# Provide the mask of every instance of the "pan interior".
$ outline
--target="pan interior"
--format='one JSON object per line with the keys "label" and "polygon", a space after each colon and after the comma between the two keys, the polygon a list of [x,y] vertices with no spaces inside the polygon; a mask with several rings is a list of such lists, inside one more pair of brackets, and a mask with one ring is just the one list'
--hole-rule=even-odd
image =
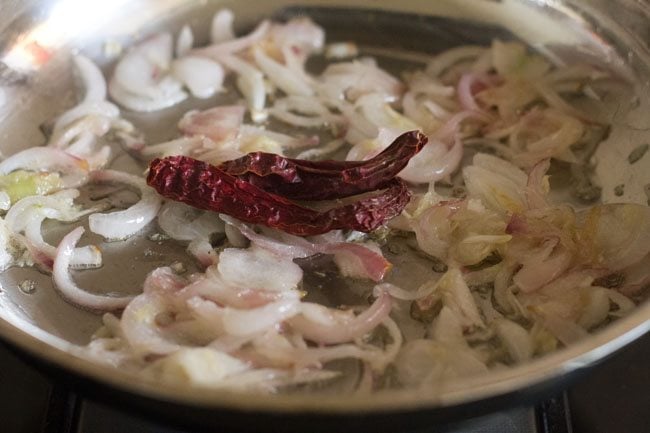
{"label": "pan interior", "polygon": [[[636,78],[648,68],[647,53],[622,49],[626,39],[618,37],[617,28],[600,28],[604,37],[598,36],[587,13],[571,3],[504,0],[495,1],[385,2],[302,1],[299,7],[284,1],[267,2],[251,7],[250,2],[210,2],[168,0],[156,1],[117,2],[94,11],[77,1],[46,2],[49,8],[42,19],[33,14],[37,5],[26,1],[21,14],[5,24],[7,37],[0,68],[0,121],[2,125],[2,153],[7,156],[22,148],[45,144],[40,127],[74,104],[78,95],[71,69],[70,54],[78,50],[92,57],[109,73],[115,60],[111,47],[125,47],[161,29],[176,31],[186,22],[192,26],[199,44],[207,39],[210,18],[217,9],[225,5],[234,9],[240,31],[246,31],[261,17],[270,15],[280,20],[307,14],[326,29],[328,42],[354,40],[361,46],[361,52],[378,58],[380,65],[397,74],[419,65],[427,56],[457,45],[470,44],[489,45],[493,38],[522,40],[557,63],[577,58],[609,70],[620,78],[622,84],[601,102],[597,114],[613,125],[609,136],[593,156],[599,161],[597,174],[602,187],[604,203],[619,200],[646,204],[650,173],[648,158],[631,167],[624,165],[626,156],[641,141],[650,139],[646,117],[649,95],[647,83]],[[0,317],[3,321],[2,335],[12,340],[11,332],[14,327],[48,345],[66,349],[87,343],[101,323],[101,317],[66,303],[54,290],[50,277],[32,268],[11,268],[0,276]],[[78,284],[91,291],[137,294],[148,271],[179,260],[190,268],[194,265],[181,244],[156,241],[157,227],[153,223],[141,236],[122,242],[104,243],[98,238],[89,240],[101,246],[105,264],[102,268],[75,273]],[[153,114],[129,114],[125,116],[145,133],[151,144],[175,137],[178,118],[191,108],[206,108],[232,100],[235,91],[204,100],[189,100],[173,108]],[[359,303],[359,290],[318,292],[322,282],[311,277],[310,297],[331,304]],[[113,167],[142,174],[144,165],[116,147]],[[20,57],[30,42],[50,48],[51,56],[40,65]],[[53,224],[47,227],[45,239],[54,244],[73,227]],[[106,380],[113,373],[104,368],[85,368],[91,374]],[[615,186],[623,183],[629,185],[623,198],[614,195]],[[559,183],[558,197],[568,197],[567,184]],[[340,380],[335,391],[347,390],[354,384]],[[315,71],[323,67],[323,59],[314,59],[311,66]],[[35,344],[28,339],[17,343],[33,351]],[[340,367],[354,375],[355,367],[344,363]],[[330,280],[329,285],[346,285],[350,282]],[[73,18],[65,18],[65,11],[74,12]],[[87,14],[82,20],[79,8]],[[89,23],[96,23],[91,32]]]}

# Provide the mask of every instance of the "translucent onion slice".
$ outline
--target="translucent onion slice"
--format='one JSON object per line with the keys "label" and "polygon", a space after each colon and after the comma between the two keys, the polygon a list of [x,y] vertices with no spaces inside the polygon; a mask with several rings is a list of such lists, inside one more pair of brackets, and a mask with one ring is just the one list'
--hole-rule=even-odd
{"label": "translucent onion slice", "polygon": [[270,21],[264,20],[250,33],[245,36],[216,43],[206,47],[192,50],[189,54],[200,56],[209,57],[219,62],[226,56],[245,50],[254,44],[265,38],[271,27]]}
{"label": "translucent onion slice", "polygon": [[110,311],[119,310],[125,308],[134,297],[132,296],[118,297],[114,297],[92,294],[78,287],[72,278],[69,268],[73,257],[75,253],[75,247],[84,232],[84,227],[78,227],[65,236],[58,246],[52,273],[54,284],[64,299],[71,303],[86,309],[94,311]]}
{"label": "translucent onion slice", "polygon": [[462,159],[463,151],[463,144],[459,137],[456,137],[453,144],[450,149],[446,144],[436,140],[430,140],[424,148],[414,157],[409,161],[407,165],[398,175],[408,182],[415,183],[427,183],[436,182],[449,177],[457,170]]}
{"label": "translucent onion slice", "polygon": [[125,107],[135,111],[154,111],[174,105],[185,99],[187,95],[178,81],[167,74],[171,64],[172,54],[172,36],[168,33],[162,33],[142,42],[124,56],[118,63],[109,84],[109,92],[112,98]]}
{"label": "translucent onion slice", "polygon": [[144,370],[143,374],[155,379],[178,383],[183,386],[210,387],[216,387],[223,386],[223,381],[231,377],[236,377],[240,374],[250,369],[249,365],[231,356],[211,348],[198,348],[186,347],[156,361]]}
{"label": "translucent onion slice", "polygon": [[238,134],[242,125],[246,108],[240,105],[234,105],[230,106],[220,106],[202,111],[193,110],[186,113],[179,122],[178,127],[184,133],[191,136],[198,135],[202,135],[211,139],[216,143],[221,143],[227,140],[234,139]]}
{"label": "translucent onion slice", "polygon": [[216,12],[212,19],[210,35],[210,39],[213,44],[217,44],[235,39],[235,35],[233,29],[234,17],[235,19],[234,13],[229,9],[225,8]]}
{"label": "translucent onion slice", "polygon": [[228,335],[235,336],[253,336],[272,328],[284,321],[294,316],[300,311],[300,300],[290,299],[270,303],[261,307],[250,309],[238,309],[230,307],[222,307],[212,302],[197,297],[188,300],[187,304],[194,313],[213,327]]}
{"label": "translucent onion slice", "polygon": [[59,117],[56,122],[53,130],[52,137],[49,142],[50,143],[58,141],[55,138],[59,136],[62,130],[64,129],[75,121],[89,115],[103,116],[107,118],[114,119],[119,116],[119,108],[115,105],[109,102],[104,100],[100,101],[94,101],[84,102],[72,108]]}
{"label": "translucent onion slice", "polygon": [[300,17],[291,19],[284,24],[274,23],[271,29],[270,37],[278,48],[282,49],[283,52],[287,48],[296,53],[299,57],[304,58],[313,53],[319,52],[323,49],[325,40],[325,33],[323,28],[314,23],[309,17]]}
{"label": "translucent onion slice", "polygon": [[191,241],[197,239],[209,239],[212,234],[217,233],[223,233],[225,229],[224,222],[213,213],[199,210],[178,202],[167,202],[162,207],[158,215],[158,223],[161,229],[173,239],[181,241]]}
{"label": "translucent onion slice", "polygon": [[181,346],[165,335],[156,322],[156,317],[160,314],[167,312],[168,308],[162,297],[154,293],[144,293],[134,298],[125,308],[121,318],[121,329],[132,350],[139,356],[145,356],[151,354],[164,355],[177,351]]}
{"label": "translucent onion slice", "polygon": [[253,55],[257,64],[266,75],[277,87],[288,95],[309,96],[313,95],[314,91],[309,84],[303,81],[301,76],[294,74],[290,69],[274,60],[263,52],[259,47],[253,48]]}
{"label": "translucent onion slice", "polygon": [[149,112],[156,111],[176,105],[187,98],[187,93],[182,90],[182,84],[175,79],[168,76],[156,85],[156,90],[157,96],[153,98],[146,96],[131,93],[125,89],[121,83],[111,79],[109,86],[109,90],[112,98],[125,108],[135,111],[142,112]]}
{"label": "translucent onion slice", "polygon": [[209,59],[198,57],[187,56],[173,61],[171,69],[171,74],[188,88],[193,96],[203,99],[208,98],[219,92],[223,89],[223,83],[225,75],[225,71],[221,65]]}
{"label": "translucent onion slice", "polygon": [[382,323],[390,312],[392,305],[392,297],[387,293],[383,291],[371,306],[356,317],[351,311],[343,311],[327,308],[317,304],[301,303],[301,314],[293,318],[289,322],[293,329],[301,333],[303,337],[314,342],[325,344],[336,344],[349,342],[361,337]]}
{"label": "translucent onion slice", "polygon": [[19,152],[9,157],[0,163],[0,175],[5,175],[20,169],[29,170],[33,170],[36,168],[40,171],[55,172],[59,172],[63,174],[62,180],[64,185],[69,188],[77,187],[85,183],[88,177],[88,163],[83,159],[71,155],[59,149],[47,147],[32,147]]}
{"label": "translucent onion slice", "polygon": [[[224,281],[231,286],[239,288],[258,289],[274,291],[294,290],[302,279],[303,273],[300,267],[287,258],[273,254],[261,248],[252,247],[248,249],[238,249],[230,248],[223,251],[219,256],[218,270]],[[255,272],[251,272],[254,268]]]}
{"label": "translucent onion slice", "polygon": [[182,57],[188,53],[192,49],[194,41],[193,33],[191,29],[188,25],[184,25],[178,35],[176,41],[175,53],[178,58]]}
{"label": "translucent onion slice", "polygon": [[339,261],[345,262],[346,272],[358,278],[368,278],[374,281],[380,281],[392,265],[380,253],[362,244],[349,242],[331,242],[315,243],[303,238],[276,231],[267,231],[268,235],[258,234],[248,225],[242,223],[235,219],[225,215],[220,216],[227,223],[226,232],[229,226],[236,227],[245,237],[258,246],[281,256],[293,258],[305,258],[318,253],[335,255]]}
{"label": "translucent onion slice", "polygon": [[[39,255],[48,257],[53,263],[57,253],[56,247],[46,243],[42,236],[42,223],[47,217],[36,209],[32,209],[32,215],[23,215],[28,222],[25,228],[25,236],[33,248],[38,249]],[[94,245],[89,245],[75,249],[70,264],[70,268],[79,269],[96,268],[102,266],[102,255],[100,250]],[[52,218],[51,214],[48,218]]]}
{"label": "translucent onion slice", "polygon": [[118,82],[125,91],[135,95],[140,95],[155,99],[162,95],[157,85],[161,73],[169,69],[172,58],[172,38],[170,33],[161,33],[143,41],[132,49],[120,60],[116,66],[112,81]]}
{"label": "translucent onion slice", "polygon": [[450,49],[439,54],[432,58],[427,65],[426,72],[433,77],[438,77],[450,67],[462,61],[479,57],[486,52],[486,48],[481,46],[465,45]]}
{"label": "translucent onion slice", "polygon": [[4,220],[0,219],[0,272],[5,270],[13,263],[14,259],[11,253],[11,247],[10,243],[12,239],[12,236]]}
{"label": "translucent onion slice", "polygon": [[90,231],[101,235],[108,240],[121,240],[131,237],[155,219],[162,204],[162,199],[148,186],[142,178],[122,172],[111,170],[94,171],[91,177],[93,182],[111,182],[122,183],[139,191],[141,198],[137,203],[125,210],[109,213],[97,213],[90,215],[89,220]]}
{"label": "translucent onion slice", "polygon": [[496,320],[493,325],[498,336],[500,338],[513,360],[517,362],[523,362],[531,358],[533,354],[533,344],[528,331],[521,326],[510,320],[501,318]]}
{"label": "translucent onion slice", "polygon": [[593,208],[589,211],[583,211],[579,217],[583,218],[593,216],[597,224],[595,238],[596,248],[600,251],[602,264],[612,271],[624,269],[635,264],[640,261],[650,253],[650,207],[634,204],[607,204]]}
{"label": "translucent onion slice", "polygon": [[28,216],[33,209],[37,209],[47,217],[57,218],[66,221],[72,221],[78,218],[80,215],[74,207],[74,199],[79,196],[79,191],[75,189],[66,189],[47,196],[29,196],[22,199],[15,203],[7,213],[4,220],[9,230],[17,233],[24,231],[29,221]]}
{"label": "translucent onion slice", "polygon": [[238,74],[237,82],[237,86],[246,99],[251,115],[252,120],[257,123],[264,121],[268,115],[264,109],[266,104],[266,90],[262,73],[255,67],[249,63],[234,56],[228,55],[220,58],[221,63]]}
{"label": "translucent onion slice", "polygon": [[85,90],[85,95],[82,103],[105,101],[107,93],[106,83],[102,73],[95,63],[88,58],[82,55],[75,55],[73,58],[74,64],[82,79]]}
{"label": "translucent onion slice", "polygon": [[237,287],[225,281],[215,266],[212,266],[206,269],[205,276],[198,279],[182,288],[182,290],[176,290],[174,296],[180,300],[187,299],[198,296],[216,303],[219,305],[226,305],[234,308],[243,309],[247,309],[260,307],[272,302],[289,299],[299,300],[302,293],[296,290],[282,291],[255,289],[244,287]]}

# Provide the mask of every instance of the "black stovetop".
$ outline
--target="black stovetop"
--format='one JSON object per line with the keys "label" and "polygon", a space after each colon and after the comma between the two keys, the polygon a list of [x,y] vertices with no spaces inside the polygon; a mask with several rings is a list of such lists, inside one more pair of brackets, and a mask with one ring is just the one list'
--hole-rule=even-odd
{"label": "black stovetop", "polygon": [[[532,407],[509,410],[484,417],[465,424],[452,432],[466,433],[650,433],[650,333],[595,369],[586,377],[565,393]],[[157,424],[154,420],[130,414],[96,402],[72,391],[63,383],[54,382],[23,362],[0,343],[0,432],[5,433],[191,433]],[[432,433],[439,430],[436,425],[431,428],[417,433]]]}

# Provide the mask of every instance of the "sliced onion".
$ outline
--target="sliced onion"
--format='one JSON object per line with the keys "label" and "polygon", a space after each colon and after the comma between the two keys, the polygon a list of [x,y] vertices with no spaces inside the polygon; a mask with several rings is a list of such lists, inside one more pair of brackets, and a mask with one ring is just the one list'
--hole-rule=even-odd
{"label": "sliced onion", "polygon": [[131,93],[123,88],[121,83],[112,79],[109,85],[109,91],[112,98],[125,108],[135,111],[142,112],[149,112],[156,111],[176,105],[187,98],[187,93],[184,92],[180,83],[176,80],[170,77],[166,77],[157,85],[157,97],[153,98],[146,96]]}
{"label": "sliced onion", "polygon": [[605,204],[582,213],[583,218],[593,214],[596,218],[596,228],[595,239],[596,247],[601,255],[601,263],[613,272],[631,266],[640,261],[650,253],[650,207],[633,204]]}
{"label": "sliced onion", "polygon": [[297,314],[300,311],[299,306],[300,302],[296,300],[284,300],[267,304],[261,307],[250,309],[237,309],[229,307],[221,307],[212,302],[203,300],[199,298],[193,298],[188,301],[189,308],[199,317],[215,328],[220,330],[228,335],[239,336],[253,336],[273,327]]}
{"label": "sliced onion", "polygon": [[460,104],[465,110],[472,111],[481,111],[481,109],[474,98],[472,87],[476,84],[484,84],[484,82],[479,75],[471,73],[467,73],[462,75],[458,83],[457,91]]}
{"label": "sliced onion", "polygon": [[352,275],[361,278],[368,278],[375,281],[381,281],[391,265],[380,253],[360,244],[347,242],[319,243],[313,243],[303,238],[275,231],[271,232],[275,237],[261,235],[256,233],[252,228],[230,217],[222,215],[221,218],[227,223],[226,230],[230,226],[237,227],[241,233],[258,246],[281,256],[292,258],[304,258],[319,253],[335,255],[340,262],[346,262],[346,271]]}
{"label": "sliced onion", "polygon": [[11,198],[7,192],[1,189],[0,194],[0,210],[5,211],[9,210],[11,206]]}
{"label": "sliced onion", "polygon": [[55,131],[48,142],[48,146],[59,148],[64,148],[68,147],[76,141],[79,141],[81,136],[88,135],[93,139],[97,137],[105,135],[111,128],[112,124],[112,120],[108,117],[89,114],[60,131]]}
{"label": "sliced onion", "polygon": [[172,52],[172,36],[168,33],[162,33],[142,42],[129,52],[119,61],[109,84],[109,92],[112,98],[125,107],[135,111],[155,111],[172,106],[185,99],[187,95],[182,89],[181,84],[167,74],[171,64]]}
{"label": "sliced onion", "polygon": [[173,62],[171,68],[171,74],[188,88],[193,96],[203,99],[211,97],[217,92],[222,91],[225,72],[221,65],[209,59],[197,57],[186,56]]}
{"label": "sliced onion", "polygon": [[529,80],[538,80],[547,72],[550,67],[549,63],[539,56],[527,54],[527,50],[525,46],[518,42],[503,42],[499,40],[494,40],[492,44],[492,59],[493,65],[499,75],[510,78],[514,77],[521,78],[525,78]]}
{"label": "sliced onion", "polygon": [[182,155],[190,155],[195,153],[204,146],[205,137],[201,136],[191,136],[189,137],[186,136],[166,142],[147,146],[139,149],[140,154],[144,156],[150,156],[159,155],[163,156]]}
{"label": "sliced onion", "polygon": [[310,160],[317,159],[321,159],[325,156],[330,155],[336,152],[340,149],[345,145],[345,140],[341,139],[335,139],[319,147],[306,150],[300,153],[295,157],[298,159],[305,159]]}
{"label": "sliced onion", "polygon": [[218,263],[218,256],[216,252],[212,246],[209,241],[204,238],[197,238],[192,240],[188,246],[187,251],[199,261],[199,263],[205,267],[209,267]]}
{"label": "sliced onion", "polygon": [[148,274],[143,285],[143,293],[156,293],[167,297],[164,299],[169,300],[168,295],[177,293],[188,284],[186,280],[177,274],[169,267],[159,267]]}
{"label": "sliced onion", "polygon": [[[565,154],[571,145],[575,143],[583,136],[584,126],[578,119],[551,109],[538,112],[532,112],[523,118],[510,136],[509,141],[510,146],[515,152],[512,161],[516,164],[523,167],[532,167],[539,162],[547,158],[558,158]],[[541,138],[529,143],[524,136],[534,133]]]}
{"label": "sliced onion", "polygon": [[319,247],[320,252],[332,254],[341,274],[352,278],[369,279],[375,281],[381,281],[392,265],[383,256],[379,247],[372,243],[349,243],[325,244]]}
{"label": "sliced onion", "polygon": [[407,81],[410,91],[416,94],[422,94],[430,97],[434,96],[443,97],[451,97],[455,94],[455,90],[453,86],[449,86],[442,84],[439,80],[428,75],[422,71],[415,71]]}
{"label": "sliced onion", "polygon": [[167,235],[176,240],[183,241],[191,241],[195,239],[209,239],[212,234],[217,233],[223,233],[225,228],[222,220],[216,215],[210,212],[201,211],[181,203],[175,202],[167,202],[162,207],[158,215],[158,223],[160,227]]}
{"label": "sliced onion", "polygon": [[[46,218],[52,218],[52,215],[46,216],[36,209],[32,209],[31,215],[24,215],[25,220],[28,221],[25,227],[25,236],[32,248],[38,250],[39,255],[48,257],[53,265],[57,252],[57,248],[45,242],[42,236],[41,225]],[[102,266],[102,255],[100,250],[94,245],[89,245],[75,249],[69,264],[72,269],[79,269],[96,268]]]}
{"label": "sliced onion", "polygon": [[590,117],[583,112],[575,108],[566,102],[554,89],[543,82],[535,82],[535,88],[539,94],[549,106],[567,115],[586,121],[593,121]]}
{"label": "sliced onion", "polygon": [[[62,130],[64,129],[75,121],[89,115],[101,116],[107,118],[114,119],[119,116],[119,108],[113,104],[104,100],[100,101],[91,101],[82,103],[69,110],[59,117],[56,122],[53,129],[52,137],[56,137],[60,135]],[[54,141],[51,137],[49,143]]]}
{"label": "sliced onion", "polygon": [[430,140],[424,148],[408,162],[407,166],[398,175],[405,180],[412,183],[429,183],[438,181],[447,178],[457,170],[462,159],[463,151],[463,144],[459,137],[457,136],[452,147],[448,148],[446,144],[436,140]]}
{"label": "sliced onion", "polygon": [[[243,235],[243,234],[239,229],[234,226],[230,224],[226,224],[225,233],[229,243],[234,247],[239,248],[243,248],[247,247],[249,243],[247,237]],[[224,215],[221,215],[222,220]]]}
{"label": "sliced onion", "polygon": [[557,315],[550,313],[537,312],[537,316],[541,324],[545,328],[562,343],[566,346],[573,344],[580,340],[588,337],[588,332],[574,322],[563,318]]}
{"label": "sliced onion", "polygon": [[54,262],[52,275],[54,283],[60,293],[67,301],[84,308],[94,311],[110,311],[119,310],[125,308],[134,297],[132,296],[118,297],[114,297],[98,295],[87,292],[78,287],[72,279],[69,269],[71,261],[75,252],[75,247],[84,232],[84,227],[78,227],[65,236],[59,244]]}
{"label": "sliced onion", "polygon": [[610,297],[605,289],[595,288],[583,288],[580,290],[582,297],[582,301],[584,305],[577,321],[580,326],[587,330],[589,330],[601,324],[607,319],[610,308]]}
{"label": "sliced onion", "polygon": [[451,309],[445,305],[442,308],[438,315],[435,319],[430,329],[430,337],[434,340],[439,342],[453,345],[457,345],[460,347],[467,347],[467,343],[463,336],[463,328],[460,317]]}
{"label": "sliced onion", "polygon": [[308,83],[302,81],[302,77],[294,74],[289,68],[277,62],[267,55],[259,47],[253,48],[253,55],[257,64],[266,75],[277,87],[288,95],[311,96],[315,93]]}
{"label": "sliced onion", "polygon": [[618,308],[616,311],[609,313],[613,316],[621,317],[633,310],[636,306],[635,303],[623,294],[617,291],[609,289],[604,289],[610,301],[614,303]]}
{"label": "sliced onion", "polygon": [[158,360],[145,368],[143,374],[154,379],[176,383],[182,386],[208,387],[219,387],[224,385],[224,381],[230,378],[234,378],[250,369],[249,365],[233,357],[212,348],[194,348],[186,347]]}
{"label": "sliced onion", "polygon": [[395,360],[395,364],[400,382],[407,386],[420,388],[437,387],[446,381],[451,379],[466,378],[486,373],[488,368],[471,349],[464,348],[430,340],[418,339],[405,344]]}
{"label": "sliced onion", "polygon": [[486,48],[481,46],[465,45],[446,50],[442,53],[438,54],[430,60],[425,71],[433,77],[438,77],[450,67],[462,61],[469,59],[476,58],[483,54],[486,50]]}
{"label": "sliced onion", "polygon": [[413,301],[419,299],[429,296],[436,288],[437,284],[437,280],[429,280],[421,286],[416,291],[409,291],[389,283],[383,283],[378,285],[373,289],[373,293],[377,295],[383,292],[387,293],[393,298],[401,300]]}
{"label": "sliced onion", "polygon": [[560,275],[570,267],[573,258],[571,254],[563,248],[558,246],[558,239],[551,239],[544,242],[539,249],[532,251],[528,256],[518,258],[519,262],[522,263],[522,267],[515,275],[513,279],[514,283],[524,292],[529,293],[540,288]]}
{"label": "sliced onion", "polygon": [[110,145],[104,145],[97,149],[96,148],[98,144],[95,136],[89,136],[86,143],[79,140],[68,147],[67,152],[75,156],[82,158],[86,160],[90,169],[93,170],[97,170],[106,166],[110,161],[112,151]]}
{"label": "sliced onion", "polygon": [[525,207],[524,190],[528,180],[525,173],[513,165],[499,158],[485,154],[475,154],[473,161],[473,165],[465,167],[463,171],[463,178],[469,195],[474,198],[480,198],[482,202],[491,208],[500,212],[515,212],[522,211]]}
{"label": "sliced onion", "polygon": [[473,326],[481,327],[485,326],[473,297],[459,269],[455,267],[451,267],[440,280],[437,284],[433,295],[439,294],[442,298],[443,304],[449,307],[457,315],[465,329],[469,328]]}
{"label": "sliced onion", "polygon": [[370,307],[357,316],[344,312],[328,309],[317,304],[301,303],[301,314],[288,321],[294,329],[301,333],[306,339],[323,344],[337,344],[352,341],[368,333],[382,322],[390,312],[392,305],[392,298],[386,293],[382,293]]}
{"label": "sliced onion", "polygon": [[281,98],[276,101],[270,111],[272,116],[285,122],[291,125],[302,127],[320,127],[332,124],[342,124],[343,120],[338,116],[333,114],[322,104],[313,98],[301,96],[288,96],[290,97]]}
{"label": "sliced onion", "polygon": [[37,195],[25,197],[14,204],[7,213],[4,220],[9,230],[17,233],[23,231],[26,227],[30,219],[26,217],[35,209],[39,210],[47,217],[60,218],[67,221],[72,221],[78,218],[79,214],[74,207],[74,199],[79,196],[79,191],[75,189],[66,189],[47,196],[41,196]]}
{"label": "sliced onion", "polygon": [[350,42],[339,42],[337,43],[327,44],[325,52],[325,56],[328,60],[337,59],[346,59],[359,56],[359,50],[358,46],[354,43]]}
{"label": "sliced onion", "polygon": [[121,318],[121,329],[131,349],[138,355],[142,357],[152,354],[163,355],[175,352],[181,348],[179,344],[166,336],[164,334],[156,322],[156,317],[168,311],[167,306],[159,295],[150,293],[145,293],[134,298],[125,308]]}
{"label": "sliced onion", "polygon": [[527,204],[530,209],[544,208],[549,206],[547,195],[550,189],[550,187],[546,173],[550,166],[550,160],[546,159],[535,165],[529,174],[525,192]]}
{"label": "sliced onion", "polygon": [[194,41],[194,37],[191,29],[188,25],[184,25],[178,35],[176,42],[176,46],[175,51],[176,57],[182,57],[188,53],[192,48]]}
{"label": "sliced onion", "polygon": [[230,9],[223,8],[216,12],[212,19],[210,35],[210,39],[213,44],[221,43],[235,39],[235,35],[233,30],[234,14]]}
{"label": "sliced onion", "polygon": [[162,95],[157,85],[157,81],[160,77],[160,73],[166,71],[170,66],[172,58],[172,36],[168,33],[161,33],[150,38],[137,45],[119,61],[116,67],[112,81],[118,82],[123,90],[131,94],[144,96],[153,99],[157,99]]}
{"label": "sliced onion", "polygon": [[245,111],[244,106],[235,105],[231,106],[221,106],[202,111],[193,110],[186,113],[180,121],[178,126],[180,130],[189,135],[203,135],[218,143],[231,139],[236,137],[242,124]]}
{"label": "sliced onion", "polygon": [[517,362],[523,362],[529,360],[533,354],[533,344],[529,334],[523,327],[510,320],[501,318],[496,320],[494,324],[495,331],[503,343],[512,359]]}
{"label": "sliced onion", "polygon": [[295,289],[301,280],[303,273],[299,266],[289,259],[283,258],[260,248],[243,249],[227,249],[222,252],[219,257],[218,269],[223,279],[228,284],[240,288],[259,289],[275,291],[285,291]]}
{"label": "sliced onion", "polygon": [[459,112],[448,118],[444,124],[440,128],[435,131],[435,137],[444,142],[449,142],[460,133],[461,124],[466,120],[473,120],[483,122],[490,122],[490,117],[484,113],[479,111],[471,111],[465,110]]}
{"label": "sliced onion", "polygon": [[89,226],[91,231],[101,235],[108,240],[120,240],[129,238],[149,224],[157,215],[163,201],[145,182],[142,178],[122,172],[111,170],[94,171],[91,176],[93,182],[115,182],[124,184],[138,190],[141,196],[138,202],[125,210],[104,214],[96,213],[89,216]]}
{"label": "sliced onion", "polygon": [[374,64],[370,64],[355,60],[356,61],[339,63],[328,66],[322,75],[323,83],[322,90],[331,101],[345,100],[347,98],[351,101],[355,101],[360,97],[367,94],[375,93],[380,94],[388,101],[393,101],[399,98],[403,91],[403,86],[401,82]]}
{"label": "sliced onion", "polygon": [[305,58],[310,54],[321,51],[324,45],[325,37],[325,31],[308,17],[291,18],[286,24],[273,24],[270,36],[276,46],[282,49],[289,48],[301,57]]}
{"label": "sliced onion", "polygon": [[237,86],[245,97],[254,122],[260,122],[266,119],[267,115],[264,109],[266,102],[266,91],[263,78],[263,74],[256,68],[249,63],[233,56],[228,55],[220,58],[221,63],[234,71],[238,74],[237,82]]}
{"label": "sliced onion", "polygon": [[410,224],[412,229],[415,233],[417,242],[420,249],[426,253],[443,261],[447,259],[449,247],[451,242],[452,227],[450,217],[460,209],[461,202],[456,201],[454,202],[443,202],[437,205],[431,206],[416,217],[411,219]]}
{"label": "sliced onion", "polygon": [[73,56],[73,61],[80,76],[83,82],[85,93],[82,103],[96,102],[105,101],[107,94],[107,90],[105,81],[102,73],[95,63],[85,56],[77,54],[78,55]]}
{"label": "sliced onion", "polygon": [[252,32],[245,36],[238,38],[220,42],[203,48],[191,50],[190,54],[200,56],[209,57],[220,62],[225,57],[246,49],[265,38],[271,26],[270,22],[265,20],[260,23]]}
{"label": "sliced onion", "polygon": [[9,157],[0,163],[0,175],[5,175],[20,169],[29,170],[33,170],[37,168],[41,171],[58,171],[64,174],[63,183],[68,188],[80,186],[84,183],[88,177],[88,165],[85,160],[75,157],[61,150],[47,147],[32,147],[19,152]]}
{"label": "sliced onion", "polygon": [[647,271],[650,267],[650,253],[646,257],[632,265],[625,268],[621,272],[625,277],[625,284],[621,287],[617,289],[621,293],[627,296],[631,296],[638,295],[650,282],[650,275]]}
{"label": "sliced onion", "polygon": [[258,233],[249,225],[243,223],[227,215],[220,215],[221,219],[226,222],[226,230],[230,227],[234,228],[238,231],[239,235],[244,237],[259,247],[279,256],[291,258],[304,258],[317,253],[315,247],[307,241],[302,238],[294,237],[289,238],[283,236],[278,239]]}
{"label": "sliced onion", "polygon": [[175,293],[175,297],[180,301],[199,296],[200,297],[214,302],[219,305],[225,305],[239,309],[248,309],[260,307],[270,303],[285,300],[292,300],[299,301],[301,296],[300,292],[296,290],[279,291],[271,290],[265,290],[234,286],[225,281],[216,266],[212,266],[207,268],[204,276],[191,283]]}

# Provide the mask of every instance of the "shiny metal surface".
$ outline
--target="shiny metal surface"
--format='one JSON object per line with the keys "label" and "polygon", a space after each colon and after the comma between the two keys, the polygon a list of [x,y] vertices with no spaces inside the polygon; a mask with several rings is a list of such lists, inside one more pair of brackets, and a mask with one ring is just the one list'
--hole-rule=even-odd
{"label": "shiny metal surface", "polygon": [[[99,317],[67,305],[51,288],[48,277],[26,269],[15,269],[0,277],[0,337],[42,359],[83,376],[126,391],[158,399],[198,406],[291,412],[304,411],[330,413],[448,407],[530,388],[585,368],[650,330],[650,303],[644,302],[634,313],[573,346],[519,367],[497,372],[432,393],[421,390],[386,392],[369,396],[271,395],[242,395],[219,391],[198,391],[148,382],[127,373],[92,363],[79,354],[78,345],[84,343],[99,324]],[[0,150],[5,156],[25,147],[44,144],[44,139],[38,127],[74,103],[75,91],[69,60],[71,50],[81,50],[108,68],[113,60],[105,45],[127,45],[163,27],[177,31],[185,21],[206,33],[212,13],[224,4],[233,9],[242,27],[295,2],[283,1],[118,0],[99,2],[80,0],[39,1],[13,1],[0,3]],[[595,155],[606,201],[616,200],[613,186],[626,182],[624,201],[647,203],[645,186],[650,184],[650,160],[648,156],[632,167],[624,162],[631,149],[650,140],[650,49],[650,7],[647,2],[596,0],[591,1],[519,0],[456,0],[423,1],[301,0],[300,5],[370,8],[476,21],[505,29],[558,61],[576,56],[603,65],[633,84],[632,99],[614,98],[607,112],[613,126],[611,134]],[[176,256],[176,252],[143,238],[135,242],[107,247],[107,264],[112,256],[129,257],[103,268],[85,282],[98,291],[136,292],[145,273]],[[34,294],[25,294],[16,287],[26,278],[35,280],[38,288]],[[165,139],[170,130],[152,125],[152,140]],[[160,123],[173,124],[173,115],[167,114]],[[154,256],[144,254],[148,248],[157,251]],[[148,119],[135,119],[146,125]]]}

